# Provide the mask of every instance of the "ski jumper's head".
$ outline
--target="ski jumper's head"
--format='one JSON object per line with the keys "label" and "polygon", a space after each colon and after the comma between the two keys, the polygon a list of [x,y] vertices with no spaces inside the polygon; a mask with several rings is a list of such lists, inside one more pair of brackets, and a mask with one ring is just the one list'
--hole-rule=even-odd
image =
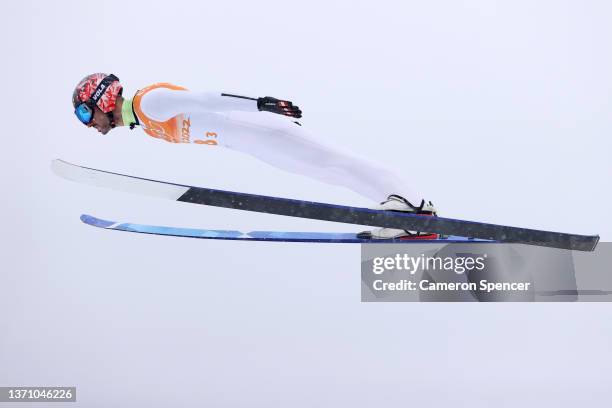
{"label": "ski jumper's head", "polygon": [[87,126],[96,128],[101,134],[107,134],[121,119],[121,109],[123,101],[122,92],[122,86],[116,76],[112,74],[94,73],[83,78],[77,85],[73,93],[72,100],[75,114],[80,121]]}

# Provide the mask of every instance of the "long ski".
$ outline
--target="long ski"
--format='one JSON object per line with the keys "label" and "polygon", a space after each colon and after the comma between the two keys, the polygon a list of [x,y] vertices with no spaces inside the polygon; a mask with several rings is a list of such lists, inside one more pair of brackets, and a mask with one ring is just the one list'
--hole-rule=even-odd
{"label": "long ski", "polygon": [[530,229],[469,221],[438,217],[432,217],[399,212],[385,211],[315,202],[235,192],[177,184],[120,174],[76,165],[60,160],[53,160],[52,169],[60,176],[70,180],[91,185],[184,202],[242,210],[344,223],[430,232],[444,235],[476,238],[504,242],[512,242],[574,250],[593,251],[599,240],[598,235],[581,235]]}
{"label": "long ski", "polygon": [[494,242],[455,236],[433,239],[427,239],[427,237],[420,237],[416,239],[396,239],[374,240],[356,238],[356,233],[312,232],[268,231],[258,231],[244,232],[233,230],[218,230],[161,226],[132,223],[124,223],[101,219],[84,213],[80,218],[83,223],[100,228],[119,231],[167,236],[177,237],[207,239],[249,241],[290,242],[335,243],[466,243],[470,242],[477,243],[486,243]]}

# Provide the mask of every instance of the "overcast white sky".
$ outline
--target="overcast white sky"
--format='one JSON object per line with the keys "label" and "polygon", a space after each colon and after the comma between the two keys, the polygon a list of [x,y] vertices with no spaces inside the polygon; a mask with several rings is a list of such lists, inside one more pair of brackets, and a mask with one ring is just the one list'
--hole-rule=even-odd
{"label": "overcast white sky", "polygon": [[39,2],[25,1],[6,4],[1,27],[4,158],[1,162],[4,265],[0,274],[0,385],[77,385],[80,407],[290,406],[433,406],[607,406],[612,330],[609,304],[360,304],[359,246],[217,242],[125,234],[88,228],[77,220],[82,212],[121,221],[221,229],[352,230],[356,227],[179,204],[81,186],[53,177],[48,162],[56,157],[98,168],[157,179],[232,190],[359,205],[369,204],[352,192],[279,171],[238,153],[156,142],[139,130],[118,129],[104,137],[81,126],[73,115],[70,100],[75,83],[89,72],[113,72],[121,78],[126,95],[154,82],[168,81],[194,89],[293,99],[304,111],[303,126],[410,176],[416,188],[432,199],[444,216],[579,233],[599,233],[605,241],[612,239],[610,139],[612,128],[612,62],[610,51],[612,6],[607,1],[307,1]]}

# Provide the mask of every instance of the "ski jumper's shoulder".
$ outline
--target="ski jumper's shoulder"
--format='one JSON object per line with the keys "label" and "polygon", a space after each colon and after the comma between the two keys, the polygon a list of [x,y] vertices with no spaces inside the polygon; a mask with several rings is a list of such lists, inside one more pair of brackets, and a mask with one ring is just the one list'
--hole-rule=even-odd
{"label": "ski jumper's shoulder", "polygon": [[[188,90],[183,87],[168,83],[156,83],[137,91],[133,99],[133,109],[144,131],[152,137],[163,139],[174,143],[189,142],[189,124],[185,119],[183,112],[174,112],[173,106],[168,106],[168,101],[163,98],[163,91],[169,92],[182,91]],[[166,114],[171,111],[170,115]],[[151,92],[158,90],[158,92]]]}

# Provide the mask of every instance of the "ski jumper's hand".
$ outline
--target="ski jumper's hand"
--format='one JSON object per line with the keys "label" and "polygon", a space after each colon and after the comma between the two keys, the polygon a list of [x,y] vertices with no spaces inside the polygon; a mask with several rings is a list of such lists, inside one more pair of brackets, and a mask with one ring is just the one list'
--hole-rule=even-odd
{"label": "ski jumper's hand", "polygon": [[302,112],[297,105],[293,105],[291,101],[280,100],[269,96],[257,98],[257,106],[260,111],[266,111],[275,113],[295,118],[302,118]]}

